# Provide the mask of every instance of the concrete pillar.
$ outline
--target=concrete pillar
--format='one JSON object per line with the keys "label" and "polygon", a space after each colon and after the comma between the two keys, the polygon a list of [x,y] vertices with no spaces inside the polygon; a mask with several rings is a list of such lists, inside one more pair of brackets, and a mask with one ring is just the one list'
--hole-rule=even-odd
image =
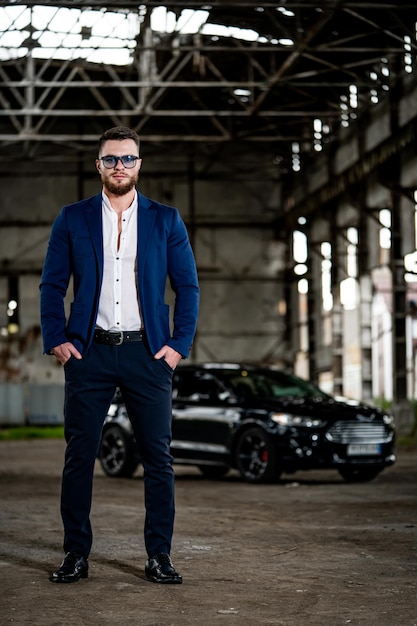
{"label": "concrete pillar", "polygon": [[332,328],[332,341],[331,345],[332,361],[333,385],[333,393],[336,395],[343,395],[343,313],[340,296],[341,268],[341,260],[340,239],[338,235],[338,230],[336,226],[336,219],[332,223],[331,241],[332,239],[332,259],[331,284],[333,304],[331,320]]}
{"label": "concrete pillar", "polygon": [[[406,323],[407,307],[405,273],[402,240],[402,207],[401,180],[402,164],[401,155],[394,155],[385,165],[382,174],[391,190],[392,209],[391,224],[391,249],[390,264],[392,280],[393,374],[393,408],[399,430],[405,432],[411,428],[414,420],[412,408],[407,398],[407,364]],[[390,117],[391,133],[395,135],[399,130],[399,106],[403,92],[402,82],[398,81],[390,92],[391,104],[391,113]]]}
{"label": "concrete pillar", "polygon": [[[392,312],[393,334],[393,358],[394,370],[393,393],[395,403],[400,403],[407,398],[406,335],[406,289],[404,264],[401,235],[402,231],[401,224],[401,192],[400,194],[402,164],[400,156],[396,155],[385,164],[382,173],[390,188],[392,209],[391,222],[391,246],[390,267],[392,275]],[[402,82],[398,81],[390,91],[390,120],[391,134],[399,132],[399,105],[403,91]]]}
{"label": "concrete pillar", "polygon": [[317,271],[315,261],[315,256],[311,246],[311,234],[307,228],[306,231],[308,250],[307,266],[308,270],[306,276],[308,284],[307,304],[308,348],[308,356],[309,378],[316,383],[318,382],[317,361],[317,334],[318,330],[317,325],[318,321],[319,309],[317,305]]}
{"label": "concrete pillar", "polygon": [[342,307],[340,301],[340,293],[337,287],[333,292],[332,328],[332,362],[333,384],[333,393],[336,395],[343,395],[343,328],[342,324],[343,320],[343,316]]}
{"label": "concrete pillar", "polygon": [[373,399],[372,377],[372,331],[371,327],[372,313],[372,281],[369,274],[364,274],[359,277],[360,309],[360,335],[361,357],[361,366],[362,400],[369,401]]}
{"label": "concrete pillar", "polygon": [[397,403],[407,399],[406,342],[406,284],[404,278],[404,261],[402,253],[401,238],[401,200],[400,195],[394,191],[392,193],[392,228],[391,255],[390,264],[392,275],[392,311],[393,333],[393,353],[394,371],[393,390],[394,402]]}
{"label": "concrete pillar", "polygon": [[368,215],[364,200],[362,200],[359,220],[358,261],[359,297],[360,314],[359,318],[360,328],[361,368],[361,375],[362,399],[370,401],[373,397],[372,374],[372,300],[373,296],[372,279],[369,272],[368,251]]}

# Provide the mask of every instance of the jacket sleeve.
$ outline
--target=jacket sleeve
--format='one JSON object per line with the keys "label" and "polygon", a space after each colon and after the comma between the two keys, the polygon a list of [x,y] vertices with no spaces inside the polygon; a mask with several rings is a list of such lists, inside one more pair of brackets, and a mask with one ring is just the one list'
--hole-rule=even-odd
{"label": "jacket sleeve", "polygon": [[66,211],[64,207],[52,226],[51,233],[43,269],[40,286],[40,308],[41,324],[44,347],[44,353],[50,354],[51,349],[67,341],[66,332],[66,321],[64,301],[71,274],[70,240],[65,217]]}
{"label": "jacket sleeve", "polygon": [[178,212],[174,210],[170,233],[168,238],[167,247],[168,274],[171,286],[175,294],[175,302],[173,318],[173,331],[170,340],[166,343],[185,357],[189,355],[196,330],[199,305],[199,289],[196,265],[193,253],[185,225]]}

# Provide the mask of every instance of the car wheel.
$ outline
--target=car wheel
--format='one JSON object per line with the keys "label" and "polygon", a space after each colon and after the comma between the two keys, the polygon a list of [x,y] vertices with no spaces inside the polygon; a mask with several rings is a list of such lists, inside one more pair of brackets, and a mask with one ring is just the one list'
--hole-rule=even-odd
{"label": "car wheel", "polygon": [[229,466],[206,465],[197,466],[204,476],[211,479],[217,479],[222,477],[226,475],[229,470]]}
{"label": "car wheel", "polygon": [[372,480],[383,470],[372,468],[341,468],[338,471],[342,478],[348,482],[367,482]]}
{"label": "car wheel", "polygon": [[132,437],[123,429],[115,425],[113,425],[104,430],[102,437],[99,454],[99,459],[105,474],[111,477],[131,477],[135,471],[139,463],[138,454]]}
{"label": "car wheel", "polygon": [[244,431],[240,436],[237,442],[235,456],[236,466],[242,476],[246,481],[254,483],[267,482],[278,479],[279,475],[277,456],[277,452],[271,439],[267,433],[261,428],[257,427],[253,427]]}

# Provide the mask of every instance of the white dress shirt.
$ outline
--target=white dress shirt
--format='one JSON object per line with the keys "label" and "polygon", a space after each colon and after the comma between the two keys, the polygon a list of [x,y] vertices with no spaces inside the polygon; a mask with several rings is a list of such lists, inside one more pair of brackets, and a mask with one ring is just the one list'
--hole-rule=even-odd
{"label": "white dress shirt", "polygon": [[121,219],[121,231],[119,240],[118,219],[118,213],[112,208],[108,197],[103,193],[102,211],[103,225],[103,244],[104,260],[103,279],[99,302],[98,314],[96,326],[107,331],[128,331],[138,330],[142,329],[139,300],[137,289],[137,220],[138,206],[136,193],[133,202],[128,209],[123,211]]}

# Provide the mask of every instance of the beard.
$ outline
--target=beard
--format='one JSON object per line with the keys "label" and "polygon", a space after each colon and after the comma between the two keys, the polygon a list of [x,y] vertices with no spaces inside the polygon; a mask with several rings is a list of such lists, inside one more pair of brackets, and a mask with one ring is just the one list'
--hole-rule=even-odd
{"label": "beard", "polygon": [[121,196],[128,194],[131,190],[135,188],[138,180],[138,175],[131,177],[125,182],[118,184],[110,180],[105,180],[104,185],[105,189],[109,191],[112,195]]}

